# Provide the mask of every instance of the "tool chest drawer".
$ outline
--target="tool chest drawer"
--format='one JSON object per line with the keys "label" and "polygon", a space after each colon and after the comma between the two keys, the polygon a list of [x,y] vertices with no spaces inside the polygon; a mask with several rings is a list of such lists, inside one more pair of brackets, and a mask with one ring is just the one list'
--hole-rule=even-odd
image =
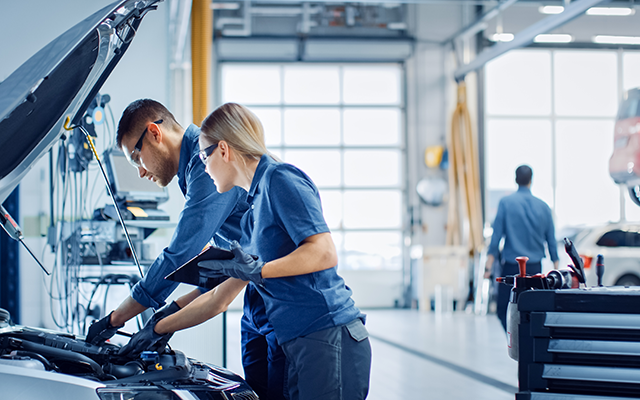
{"label": "tool chest drawer", "polygon": [[606,288],[555,290],[531,290],[521,293],[518,299],[519,322],[518,327],[518,362],[519,390],[516,399],[566,400],[571,399],[597,400],[631,398],[640,398],[640,313],[640,289],[617,288]]}

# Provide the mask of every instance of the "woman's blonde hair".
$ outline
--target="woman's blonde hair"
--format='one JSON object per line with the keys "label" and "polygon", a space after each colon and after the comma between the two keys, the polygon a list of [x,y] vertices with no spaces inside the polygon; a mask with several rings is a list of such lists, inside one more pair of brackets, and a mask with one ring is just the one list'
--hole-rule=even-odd
{"label": "woman's blonde hair", "polygon": [[201,134],[205,137],[213,144],[217,143],[223,140],[227,142],[229,146],[241,155],[247,158],[259,159],[264,154],[269,154],[265,144],[263,127],[257,116],[247,108],[241,105],[234,103],[225,103],[216,109],[203,120],[201,128]]}

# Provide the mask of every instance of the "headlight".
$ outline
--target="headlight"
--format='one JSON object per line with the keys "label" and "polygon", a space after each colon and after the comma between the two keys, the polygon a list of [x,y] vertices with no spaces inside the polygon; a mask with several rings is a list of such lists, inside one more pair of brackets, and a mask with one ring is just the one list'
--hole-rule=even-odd
{"label": "headlight", "polygon": [[101,400],[181,400],[181,398],[172,391],[159,388],[152,388],[146,389],[142,388],[138,389],[114,388],[98,388],[96,391]]}

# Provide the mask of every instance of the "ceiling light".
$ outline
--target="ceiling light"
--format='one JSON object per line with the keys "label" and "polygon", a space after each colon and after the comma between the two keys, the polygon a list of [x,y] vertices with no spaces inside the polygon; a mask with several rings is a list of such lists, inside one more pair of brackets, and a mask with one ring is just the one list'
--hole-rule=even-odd
{"label": "ceiling light", "polygon": [[565,7],[561,6],[540,6],[538,10],[539,10],[540,13],[545,14],[559,14],[563,12]]}
{"label": "ceiling light", "polygon": [[629,16],[635,14],[635,10],[633,8],[615,7],[591,7],[586,12],[587,15],[610,16]]}
{"label": "ceiling light", "polygon": [[573,37],[569,34],[539,34],[534,38],[534,42],[539,43],[568,43],[572,41]]}
{"label": "ceiling light", "polygon": [[618,36],[600,35],[596,35],[593,39],[593,43],[610,44],[623,44],[640,45],[640,37],[636,36]]}
{"label": "ceiling light", "polygon": [[514,38],[514,34],[510,33],[496,33],[492,35],[490,40],[496,42],[508,42],[513,40]]}

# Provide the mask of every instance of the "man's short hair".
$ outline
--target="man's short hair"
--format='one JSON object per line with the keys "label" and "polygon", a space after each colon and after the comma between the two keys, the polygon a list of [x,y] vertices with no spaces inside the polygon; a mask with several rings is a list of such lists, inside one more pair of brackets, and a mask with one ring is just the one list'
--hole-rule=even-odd
{"label": "man's short hair", "polygon": [[129,133],[136,132],[141,135],[146,125],[151,122],[159,120],[163,120],[163,125],[171,129],[182,129],[171,112],[163,105],[157,101],[150,99],[139,99],[129,104],[123,112],[119,122],[116,137],[116,144],[121,150],[122,146],[123,137]]}
{"label": "man's short hair", "polygon": [[532,169],[527,165],[520,165],[516,170],[515,175],[516,173],[516,179],[515,177],[516,183],[520,186],[524,186],[528,185],[531,181],[532,177]]}

